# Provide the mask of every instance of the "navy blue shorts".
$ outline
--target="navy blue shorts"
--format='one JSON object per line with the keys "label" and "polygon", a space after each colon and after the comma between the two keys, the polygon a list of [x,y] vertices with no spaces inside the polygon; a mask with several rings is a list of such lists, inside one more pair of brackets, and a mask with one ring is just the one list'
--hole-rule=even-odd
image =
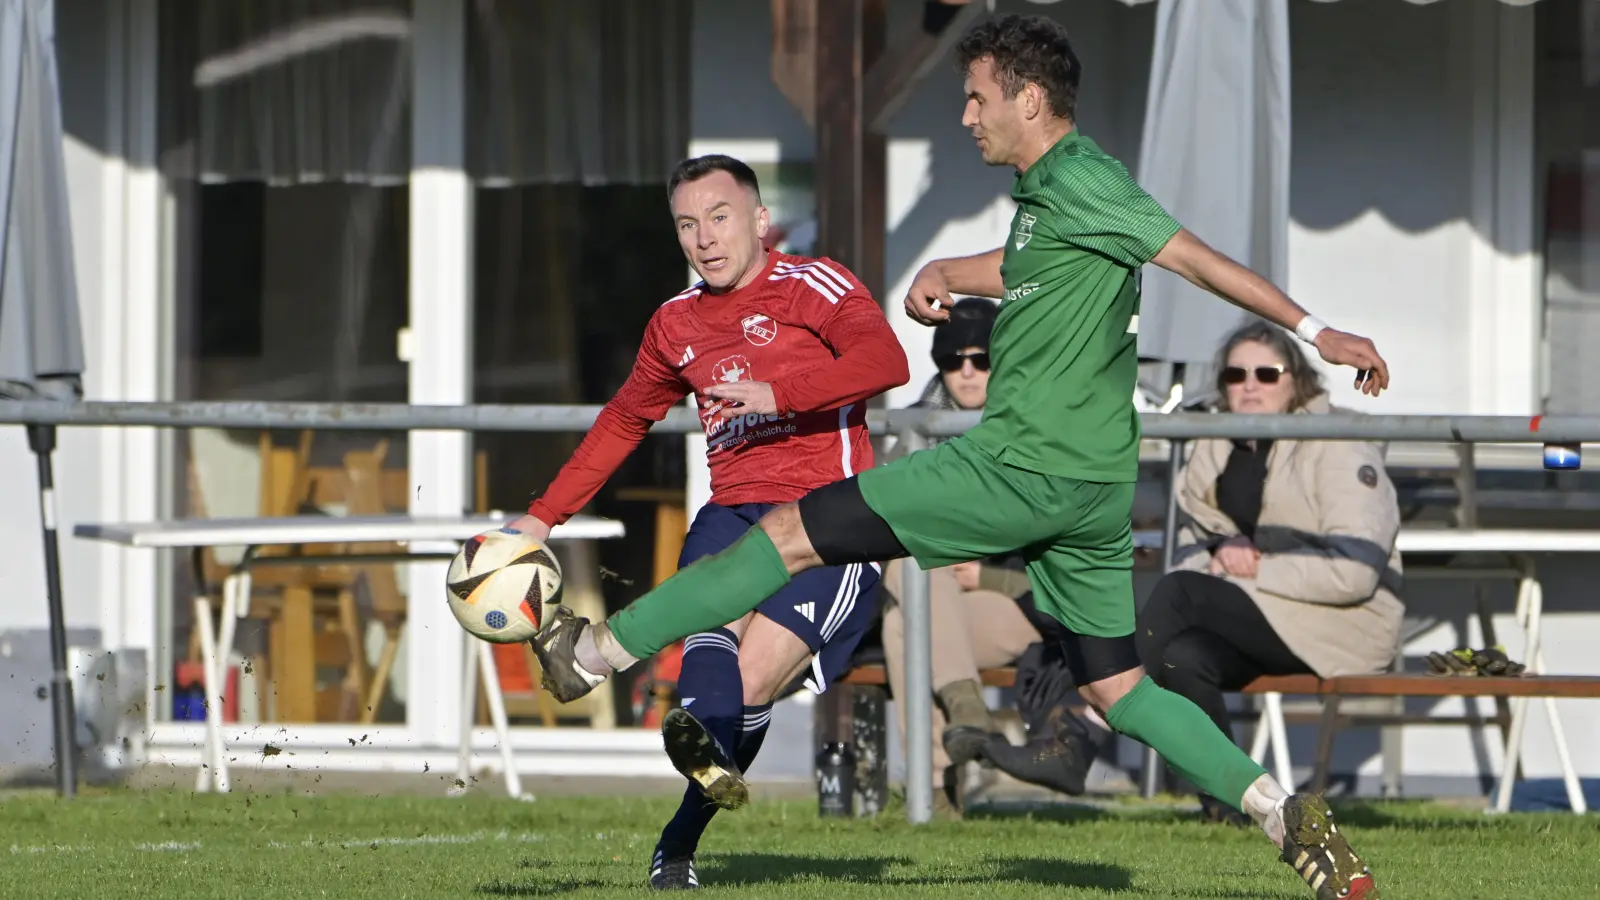
{"label": "navy blue shorts", "polygon": [[[811,677],[806,680],[806,687],[820,694],[832,680],[847,672],[851,656],[878,614],[877,588],[882,574],[879,563],[855,564],[816,568],[800,573],[756,610],[801,638],[813,654]],[[776,505],[752,503],[731,507],[707,503],[698,513],[686,536],[679,562],[679,569],[731,546]]]}

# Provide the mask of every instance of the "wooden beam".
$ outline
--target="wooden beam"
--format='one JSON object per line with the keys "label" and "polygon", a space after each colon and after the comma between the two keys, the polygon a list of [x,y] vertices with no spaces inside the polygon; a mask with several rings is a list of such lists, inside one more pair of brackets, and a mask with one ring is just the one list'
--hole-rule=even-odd
{"label": "wooden beam", "polygon": [[815,98],[816,120],[815,192],[818,230],[817,255],[832,257],[850,268],[882,302],[886,216],[886,143],[882,135],[867,130],[864,118],[864,82],[866,73],[882,54],[887,18],[887,0],[830,0],[827,16],[819,16],[815,23]]}
{"label": "wooden beam", "polygon": [[890,51],[869,69],[865,87],[865,120],[869,129],[876,132],[884,132],[916,88],[936,66],[944,62],[960,38],[978,19],[992,10],[992,0],[925,0],[921,21],[896,38]]}
{"label": "wooden beam", "polygon": [[816,80],[815,52],[816,48],[815,31],[817,16],[817,0],[769,0],[774,31],[771,60],[771,76],[774,83],[810,126],[815,127],[815,102]]}

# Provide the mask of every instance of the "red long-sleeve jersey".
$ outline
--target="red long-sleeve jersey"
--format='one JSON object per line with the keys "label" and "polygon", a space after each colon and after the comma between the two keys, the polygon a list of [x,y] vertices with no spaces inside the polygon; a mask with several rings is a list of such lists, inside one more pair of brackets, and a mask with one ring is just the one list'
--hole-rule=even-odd
{"label": "red long-sleeve jersey", "polygon": [[651,318],[630,376],[543,495],[530,503],[529,514],[551,525],[560,524],[586,504],[657,421],[686,396],[722,382],[759,381],[771,383],[779,414],[724,419],[701,409],[714,504],[789,503],[813,489],[867,469],[874,463],[865,420],[865,400],[910,380],[906,356],[877,303],[849,270],[836,262],[769,252],[765,269],[747,287],[717,296],[698,285],[669,300]]}

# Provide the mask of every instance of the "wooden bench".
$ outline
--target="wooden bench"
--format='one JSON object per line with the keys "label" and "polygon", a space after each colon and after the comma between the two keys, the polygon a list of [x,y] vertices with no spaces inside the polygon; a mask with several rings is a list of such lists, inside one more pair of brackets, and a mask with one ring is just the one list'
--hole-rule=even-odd
{"label": "wooden bench", "polygon": [[[1327,788],[1335,739],[1341,728],[1417,724],[1427,725],[1486,724],[1484,718],[1476,715],[1456,716],[1404,713],[1347,713],[1340,709],[1344,698],[1378,697],[1600,698],[1600,676],[1530,675],[1519,677],[1454,677],[1417,673],[1399,673],[1340,677],[1322,679],[1312,675],[1264,676],[1246,685],[1241,694],[1313,695],[1322,701],[1322,712],[1316,717],[1319,724],[1318,751],[1310,790],[1323,791]],[[1509,802],[1510,777],[1519,761],[1508,757],[1496,803],[1502,809]]]}
{"label": "wooden bench", "polygon": [[[1449,677],[1418,673],[1397,673],[1323,679],[1313,675],[1263,676],[1246,685],[1239,693],[1247,695],[1279,695],[1312,696],[1322,701],[1321,713],[1308,716],[1284,716],[1286,720],[1319,724],[1318,749],[1310,790],[1325,791],[1329,781],[1334,743],[1341,728],[1395,725],[1487,725],[1495,719],[1481,715],[1444,716],[1421,713],[1350,713],[1340,709],[1344,698],[1379,697],[1600,698],[1600,676],[1527,675],[1522,677]],[[841,684],[887,688],[887,671],[882,664],[859,665],[839,680]],[[979,675],[985,686],[1014,687],[1016,672],[1014,668],[984,669]],[[1264,732],[1268,722],[1258,724],[1258,732]],[[1509,783],[1500,790],[1509,791]]]}
{"label": "wooden bench", "polygon": [[[858,665],[840,679],[838,683],[862,686],[888,687],[888,680],[886,666],[879,664]],[[984,685],[998,687],[1014,687],[1016,672],[1015,668],[1007,668],[988,669],[980,671],[980,679]]]}

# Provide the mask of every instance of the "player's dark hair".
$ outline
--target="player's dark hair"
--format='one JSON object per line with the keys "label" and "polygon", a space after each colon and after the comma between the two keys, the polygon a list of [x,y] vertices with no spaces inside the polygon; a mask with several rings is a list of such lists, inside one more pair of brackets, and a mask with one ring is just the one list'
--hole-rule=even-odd
{"label": "player's dark hair", "polygon": [[1222,377],[1228,359],[1235,348],[1245,343],[1258,343],[1268,348],[1281,360],[1292,380],[1295,391],[1288,410],[1292,413],[1303,408],[1325,391],[1320,374],[1300,347],[1297,340],[1284,330],[1268,322],[1257,320],[1240,327],[1225,339],[1215,361],[1218,406],[1227,411],[1227,392]]}
{"label": "player's dark hair", "polygon": [[740,185],[751,191],[760,204],[760,192],[757,176],[748,164],[731,156],[720,154],[710,154],[681,161],[674,169],[669,178],[668,187],[669,202],[680,184],[697,181],[715,172],[726,172]]}
{"label": "player's dark hair", "polygon": [[974,63],[985,58],[992,59],[996,77],[1007,99],[1014,98],[1028,82],[1038,84],[1047,96],[1050,110],[1058,117],[1074,120],[1082,67],[1070,44],[1067,28],[1049,17],[1003,14],[980,23],[963,36],[955,48],[958,69],[965,75]]}

